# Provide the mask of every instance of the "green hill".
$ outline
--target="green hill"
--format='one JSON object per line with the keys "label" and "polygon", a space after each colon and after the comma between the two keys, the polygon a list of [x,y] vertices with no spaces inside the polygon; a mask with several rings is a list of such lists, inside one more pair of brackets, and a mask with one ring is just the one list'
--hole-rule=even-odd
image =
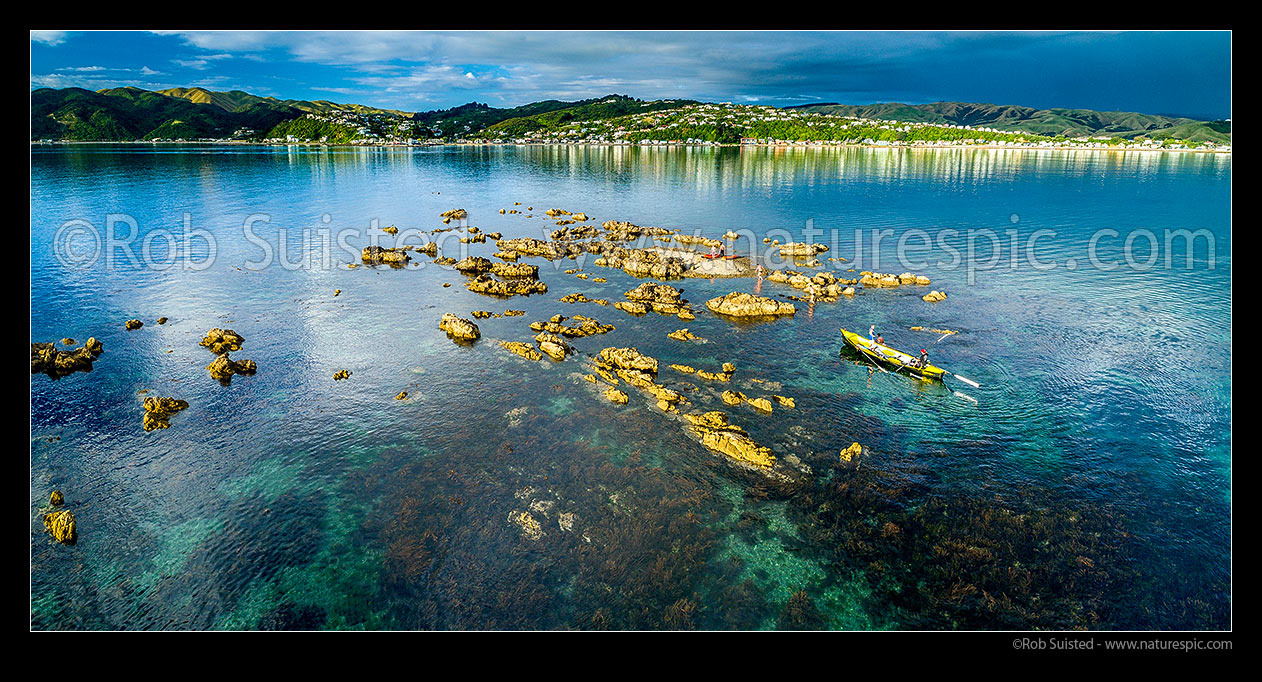
{"label": "green hill", "polygon": [[197,104],[209,104],[229,112],[240,112],[254,105],[261,104],[290,107],[306,113],[328,113],[334,111],[352,111],[363,114],[379,114],[393,116],[411,116],[409,112],[376,108],[357,104],[341,104],[323,100],[310,101],[304,100],[282,100],[272,97],[262,97],[238,90],[228,91],[212,91],[197,87],[191,88],[173,88],[156,92],[172,97],[184,99]]}
{"label": "green hill", "polygon": [[300,116],[302,112],[284,105],[257,102],[245,104],[235,111],[203,106],[190,101],[132,87],[107,89],[97,92],[78,88],[52,89],[43,88],[31,92],[31,139],[60,139],[82,141],[124,141],[148,139],[174,139],[227,138],[242,127],[264,132],[284,121]]}
{"label": "green hill", "polygon": [[1230,143],[1230,128],[1192,119],[1127,112],[1103,112],[1090,110],[1057,108],[1043,110],[1020,106],[948,102],[937,102],[929,104],[913,105],[898,103],[883,103],[864,105],[819,104],[790,107],[798,111],[843,116],[905,122],[919,122],[992,127],[1000,130],[1026,132],[1053,137],[1109,136],[1130,139],[1141,136]]}

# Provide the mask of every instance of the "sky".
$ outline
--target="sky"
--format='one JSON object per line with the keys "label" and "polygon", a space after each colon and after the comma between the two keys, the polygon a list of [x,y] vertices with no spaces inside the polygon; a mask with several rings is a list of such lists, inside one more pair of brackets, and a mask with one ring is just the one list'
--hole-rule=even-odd
{"label": "sky", "polygon": [[210,90],[237,90],[284,99],[321,99],[410,111],[440,109],[476,101],[503,108],[545,99],[571,100],[620,94],[646,99],[676,98],[782,106],[826,102],[850,103],[954,101],[1168,114],[1208,119],[1231,117],[1231,33],[1224,31],[1152,32],[873,32],[701,32],[606,32],[586,31],[192,31],[152,32],[31,31],[31,89],[71,87],[94,89],[129,85],[147,89],[199,86]]}

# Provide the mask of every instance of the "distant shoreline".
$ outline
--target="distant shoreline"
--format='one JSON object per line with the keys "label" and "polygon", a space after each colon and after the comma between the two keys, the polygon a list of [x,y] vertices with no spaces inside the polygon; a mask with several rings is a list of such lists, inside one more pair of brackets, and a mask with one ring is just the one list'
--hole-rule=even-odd
{"label": "distant shoreline", "polygon": [[961,150],[1038,151],[1173,153],[1231,154],[1232,149],[1207,149],[1199,148],[1179,149],[1127,147],[1029,146],[971,144],[965,145],[889,145],[863,144],[801,144],[729,143],[695,144],[682,143],[652,144],[601,142],[456,142],[433,144],[335,144],[316,142],[298,142],[276,143],[217,140],[195,141],[43,141],[35,140],[30,142],[31,146],[90,145],[165,145],[180,146],[215,145],[277,147],[380,148],[476,147],[481,146],[504,147],[598,147],[651,148],[674,147],[703,148],[818,149],[859,148],[914,151]]}

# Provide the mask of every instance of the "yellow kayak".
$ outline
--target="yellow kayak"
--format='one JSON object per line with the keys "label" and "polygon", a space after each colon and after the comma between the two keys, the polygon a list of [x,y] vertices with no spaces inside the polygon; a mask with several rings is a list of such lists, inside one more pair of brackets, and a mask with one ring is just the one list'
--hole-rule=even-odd
{"label": "yellow kayak", "polygon": [[841,328],[844,340],[847,344],[866,357],[897,372],[902,371],[914,376],[927,380],[936,380],[941,381],[946,371],[929,363],[923,368],[914,366],[918,358],[886,346],[876,343],[872,340]]}

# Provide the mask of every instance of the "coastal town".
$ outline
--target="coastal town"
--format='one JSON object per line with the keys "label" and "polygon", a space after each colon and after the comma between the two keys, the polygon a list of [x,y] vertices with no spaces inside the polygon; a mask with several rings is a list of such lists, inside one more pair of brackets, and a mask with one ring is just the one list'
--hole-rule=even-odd
{"label": "coastal town", "polygon": [[341,110],[307,113],[264,132],[242,127],[226,138],[151,138],[143,142],[164,143],[237,143],[387,146],[572,144],[576,145],[833,147],[924,148],[980,147],[984,148],[1231,152],[1231,144],[1142,136],[1129,139],[1110,135],[1052,136],[980,126],[858,118],[763,106],[726,103],[700,103],[621,116],[547,124],[528,119],[513,119],[479,129],[455,119],[424,125],[403,114]]}

